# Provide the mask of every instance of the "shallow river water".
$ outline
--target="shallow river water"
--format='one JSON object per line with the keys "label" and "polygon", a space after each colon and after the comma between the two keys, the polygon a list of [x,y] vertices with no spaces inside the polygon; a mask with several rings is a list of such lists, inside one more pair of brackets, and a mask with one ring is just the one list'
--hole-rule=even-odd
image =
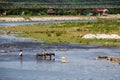
{"label": "shallow river water", "polygon": [[[19,39],[14,37],[9,37],[9,39],[8,40],[8,36],[0,36],[0,44],[1,44],[5,47],[1,47],[0,49],[12,50],[8,53],[0,53],[0,80],[119,80],[120,78],[120,66],[118,63],[114,63],[114,64],[105,60],[94,60],[93,58],[97,57],[99,55],[114,56],[120,57],[120,49],[119,47],[107,48],[103,48],[98,46],[92,45],[88,45],[68,44],[52,44],[42,43],[34,41],[31,41],[27,39],[21,38],[23,39]],[[40,52],[46,49],[55,53],[57,55],[53,58],[55,59],[49,60],[50,59],[45,60],[39,59],[35,56],[37,52]],[[61,61],[61,57],[63,56],[67,58],[68,63],[62,63]],[[18,56],[19,50],[19,49],[23,48],[23,56],[22,58]],[[14,47],[12,46],[15,45],[18,47],[11,48],[10,46]]]}
{"label": "shallow river water", "polygon": [[[105,47],[101,47],[97,45],[90,45],[70,44],[51,44],[40,42],[35,41],[37,40],[33,40],[22,38],[17,38],[13,36],[0,35],[0,50],[5,50],[10,52],[6,53],[0,53],[0,80],[120,80],[120,65],[117,63],[112,63],[106,60],[94,60],[94,58],[100,55],[102,55],[111,57],[113,56],[120,57],[120,47],[108,47],[110,48]],[[36,53],[42,51],[45,50],[51,51],[55,53],[55,58],[54,56],[52,60],[47,59],[45,60],[42,59],[36,58]],[[67,63],[62,63],[61,61],[61,57],[63,57],[63,56],[67,58],[65,59],[69,62]],[[20,48],[21,49],[23,50],[23,57],[18,56]]]}
{"label": "shallow river water", "polygon": [[2,27],[5,26],[3,27],[10,26],[22,25],[35,24],[44,24],[57,23],[70,22],[96,22],[96,20],[53,20],[49,21],[30,21],[26,22],[28,21],[24,22],[0,22],[0,27]]}

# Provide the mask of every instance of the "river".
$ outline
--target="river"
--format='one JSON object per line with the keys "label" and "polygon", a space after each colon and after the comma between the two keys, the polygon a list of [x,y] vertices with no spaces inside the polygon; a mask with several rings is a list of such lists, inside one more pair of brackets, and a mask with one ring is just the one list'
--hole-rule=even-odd
{"label": "river", "polygon": [[96,22],[96,20],[52,20],[50,21],[35,21],[21,22],[0,22],[0,27],[1,27],[5,26],[3,27],[7,26],[11,26],[22,25],[35,24],[44,24],[57,23],[70,22]]}
{"label": "river", "polygon": [[[10,52],[4,53],[0,52],[0,80],[119,80],[120,78],[120,65],[117,63],[112,63],[106,60],[94,60],[97,56],[102,55],[110,57],[114,56],[116,57],[120,57],[120,47],[101,47],[97,45],[91,45],[71,44],[50,44],[42,42],[37,42],[39,41],[23,38],[17,38],[13,36],[9,36],[1,35],[0,38],[0,50],[5,50]],[[47,59],[45,60],[36,58],[36,53],[44,51],[45,50],[46,50],[54,52],[56,56],[51,60]],[[61,61],[61,57],[63,57],[63,56],[67,58],[65,59],[69,62],[67,63],[62,63]],[[21,49],[23,50],[23,57],[18,56],[20,48]]]}

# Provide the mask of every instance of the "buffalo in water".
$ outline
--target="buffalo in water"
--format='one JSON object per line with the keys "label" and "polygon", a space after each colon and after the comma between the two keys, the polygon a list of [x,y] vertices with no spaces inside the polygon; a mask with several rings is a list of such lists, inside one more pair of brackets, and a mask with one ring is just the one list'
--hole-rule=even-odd
{"label": "buffalo in water", "polygon": [[55,56],[55,53],[48,51],[43,51],[45,52],[37,53],[36,55],[37,59],[39,57],[41,57],[45,59],[47,58],[48,55],[50,60],[52,59],[52,56]]}

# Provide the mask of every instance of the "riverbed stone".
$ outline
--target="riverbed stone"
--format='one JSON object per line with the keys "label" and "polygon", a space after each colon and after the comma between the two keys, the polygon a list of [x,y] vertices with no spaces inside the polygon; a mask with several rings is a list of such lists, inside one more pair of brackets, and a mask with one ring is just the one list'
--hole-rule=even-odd
{"label": "riverbed stone", "polygon": [[87,34],[85,35],[81,38],[90,39],[94,39],[92,38],[101,39],[120,39],[120,36],[116,34]]}

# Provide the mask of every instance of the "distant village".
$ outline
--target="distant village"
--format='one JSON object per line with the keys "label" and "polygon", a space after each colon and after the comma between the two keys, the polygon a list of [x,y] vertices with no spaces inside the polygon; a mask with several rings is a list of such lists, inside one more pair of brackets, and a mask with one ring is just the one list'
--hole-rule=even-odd
{"label": "distant village", "polygon": [[47,1],[49,0],[35,0],[37,1],[29,0],[31,1],[27,0],[26,1],[20,0],[21,1],[17,0],[1,0],[0,3],[0,16],[13,15],[20,15],[24,16],[23,15],[33,16],[50,15],[77,15],[94,16],[101,16],[99,15],[107,16],[109,14],[120,14],[120,1],[118,0],[101,0],[97,1],[91,0],[93,1],[85,0],[86,1],[82,0],[70,0],[69,2],[66,0],[62,1],[64,0]]}

